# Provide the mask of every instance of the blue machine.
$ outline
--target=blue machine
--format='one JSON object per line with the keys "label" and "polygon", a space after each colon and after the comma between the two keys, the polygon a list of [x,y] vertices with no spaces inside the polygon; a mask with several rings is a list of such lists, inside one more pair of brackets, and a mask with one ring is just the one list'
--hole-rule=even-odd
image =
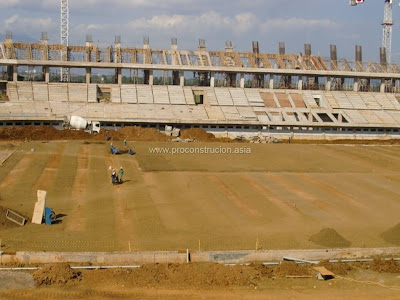
{"label": "blue machine", "polygon": [[118,149],[113,147],[112,149],[111,147],[111,152],[113,155],[117,155],[118,153]]}
{"label": "blue machine", "polygon": [[45,210],[45,224],[48,225],[52,225],[53,217],[54,213],[51,208],[46,207]]}

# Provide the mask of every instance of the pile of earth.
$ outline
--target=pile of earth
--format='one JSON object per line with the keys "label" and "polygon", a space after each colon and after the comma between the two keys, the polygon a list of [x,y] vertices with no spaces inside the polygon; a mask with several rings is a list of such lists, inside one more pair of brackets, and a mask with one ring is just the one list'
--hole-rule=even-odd
{"label": "pile of earth", "polygon": [[284,261],[276,268],[274,272],[276,276],[282,277],[291,276],[311,276],[313,273],[312,268],[308,265],[301,265],[294,262],[288,262]]}
{"label": "pile of earth", "polygon": [[260,274],[258,270],[252,267],[242,266],[239,265],[230,267],[214,263],[201,263],[197,264],[161,264],[143,265],[140,269],[124,270],[101,270],[94,272],[84,272],[83,283],[99,286],[120,286],[123,281],[127,286],[138,287],[159,287],[161,286],[165,288],[175,286],[191,288],[202,288],[235,286],[242,287],[252,285],[256,285],[260,278]]}
{"label": "pile of earth", "polygon": [[81,272],[76,271],[72,269],[68,263],[58,263],[56,264],[49,264],[45,265],[41,268],[34,272],[33,276],[35,281],[38,286],[45,285],[59,284],[66,285],[73,285],[78,284],[81,280],[82,275]]}
{"label": "pile of earth", "polygon": [[292,144],[322,144],[341,145],[345,144],[360,145],[400,145],[400,140],[398,139],[388,139],[382,140],[384,139],[368,140],[345,140],[347,139],[339,140],[306,140],[293,138],[291,141]]}
{"label": "pile of earth", "polygon": [[69,130],[57,130],[56,128],[49,126],[41,126],[37,127],[33,126],[22,126],[20,127],[8,127],[0,128],[0,140],[73,140],[77,140],[90,139],[93,137],[90,134],[83,131]]}
{"label": "pile of earth", "polygon": [[[12,228],[19,227],[19,225],[13,222],[6,218],[7,208],[0,206],[0,230],[3,230]],[[13,211],[21,215],[27,219],[28,221],[28,218],[22,214],[14,210]]]}
{"label": "pile of earth", "polygon": [[387,242],[395,245],[400,246],[400,223],[398,224],[382,234],[381,235],[383,239]]}
{"label": "pile of earth", "polygon": [[318,245],[331,248],[345,248],[350,247],[351,243],[351,242],[347,240],[343,237],[335,230],[331,228],[326,228],[324,229],[323,229],[318,233],[310,237],[310,241]]}
{"label": "pile of earth", "polygon": [[[167,136],[158,130],[153,128],[143,128],[139,126],[127,126],[118,130],[106,130],[102,129],[98,135],[92,135],[83,131],[65,129],[63,130],[59,130],[51,126],[22,126],[20,127],[8,127],[0,128],[0,140],[26,140],[30,141],[53,140],[76,140],[99,141],[105,141],[106,131],[110,141],[123,141],[124,139],[130,141],[141,141],[150,142],[169,141],[173,138]],[[181,139],[193,139],[200,142],[220,141],[224,141],[227,139],[218,139],[212,134],[207,132],[202,129],[189,129],[181,131]]]}
{"label": "pile of earth", "polygon": [[347,275],[353,270],[353,268],[350,264],[346,263],[332,263],[325,261],[324,261],[320,263],[320,266],[322,266],[336,275],[342,275],[340,276]]}
{"label": "pile of earth", "polygon": [[396,274],[400,273],[400,262],[398,261],[392,260],[388,260],[376,259],[370,263],[365,263],[360,266],[361,268],[371,270],[380,273],[389,273]]}
{"label": "pile of earth", "polygon": [[191,139],[195,140],[199,142],[210,142],[215,140],[216,138],[213,134],[209,133],[208,133],[204,130],[200,128],[192,128],[190,129],[182,130],[181,132],[181,136],[179,136],[183,139]]}

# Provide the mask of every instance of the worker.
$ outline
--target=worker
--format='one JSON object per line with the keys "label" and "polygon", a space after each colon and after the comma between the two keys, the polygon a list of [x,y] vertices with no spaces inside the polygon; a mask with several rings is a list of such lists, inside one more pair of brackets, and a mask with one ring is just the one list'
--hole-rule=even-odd
{"label": "worker", "polygon": [[109,134],[107,130],[105,133],[105,140],[108,141],[109,139]]}
{"label": "worker", "polygon": [[123,179],[124,171],[122,167],[121,167],[119,171],[119,183],[123,183]]}
{"label": "worker", "polygon": [[123,143],[124,149],[125,151],[127,148],[127,141],[124,139]]}
{"label": "worker", "polygon": [[111,154],[113,154],[113,150],[114,148],[112,142],[110,145],[110,150]]}
{"label": "worker", "polygon": [[117,184],[118,179],[117,181],[117,176],[115,171],[113,168],[111,176],[112,183],[114,186],[116,182]]}

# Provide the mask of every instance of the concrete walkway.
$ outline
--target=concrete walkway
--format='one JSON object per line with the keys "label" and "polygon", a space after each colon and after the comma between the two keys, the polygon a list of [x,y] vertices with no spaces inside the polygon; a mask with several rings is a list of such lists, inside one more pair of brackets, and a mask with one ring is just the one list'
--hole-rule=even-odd
{"label": "concrete walkway", "polygon": [[[213,262],[230,264],[235,263],[264,262],[280,261],[285,257],[292,257],[307,260],[355,259],[378,257],[400,257],[400,247],[394,247],[392,248],[359,248],[337,249],[294,250],[243,251],[189,252],[189,257],[191,262]],[[154,263],[186,263],[188,258],[186,253],[164,251],[166,252],[58,252],[18,252],[14,255],[0,254],[0,264],[15,263],[31,264],[52,263],[64,262],[75,263],[107,264],[108,265],[124,265]]]}

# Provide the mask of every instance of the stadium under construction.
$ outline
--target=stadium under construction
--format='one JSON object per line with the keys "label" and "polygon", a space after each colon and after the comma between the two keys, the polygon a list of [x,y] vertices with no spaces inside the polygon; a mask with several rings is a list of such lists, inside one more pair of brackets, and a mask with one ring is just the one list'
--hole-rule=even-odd
{"label": "stadium under construction", "polygon": [[[201,128],[216,135],[234,138],[240,136],[249,138],[260,135],[312,139],[355,139],[400,138],[400,105],[397,93],[400,89],[400,65],[386,63],[385,49],[381,49],[379,63],[363,62],[361,46],[356,46],[354,61],[338,58],[336,45],[330,45],[330,58],[313,55],[310,44],[305,44],[304,53],[286,54],[284,43],[280,43],[276,54],[260,53],[258,42],[253,42],[251,52],[235,52],[230,41],[226,42],[224,51],[207,51],[205,40],[199,40],[198,49],[194,51],[180,50],[176,39],[172,39],[170,49],[155,50],[150,47],[149,38],[144,38],[142,48],[122,48],[120,37],[116,37],[114,45],[103,48],[94,45],[89,35],[84,46],[66,46],[49,44],[45,32],[40,43],[21,43],[13,41],[12,34],[8,33],[4,42],[0,42],[0,91],[3,95],[0,104],[0,126],[37,125],[61,126],[66,116],[77,115],[92,121],[100,121],[103,127],[116,129],[130,125],[163,129],[166,124],[179,128]],[[65,82],[61,76],[66,70],[68,75]]]}

